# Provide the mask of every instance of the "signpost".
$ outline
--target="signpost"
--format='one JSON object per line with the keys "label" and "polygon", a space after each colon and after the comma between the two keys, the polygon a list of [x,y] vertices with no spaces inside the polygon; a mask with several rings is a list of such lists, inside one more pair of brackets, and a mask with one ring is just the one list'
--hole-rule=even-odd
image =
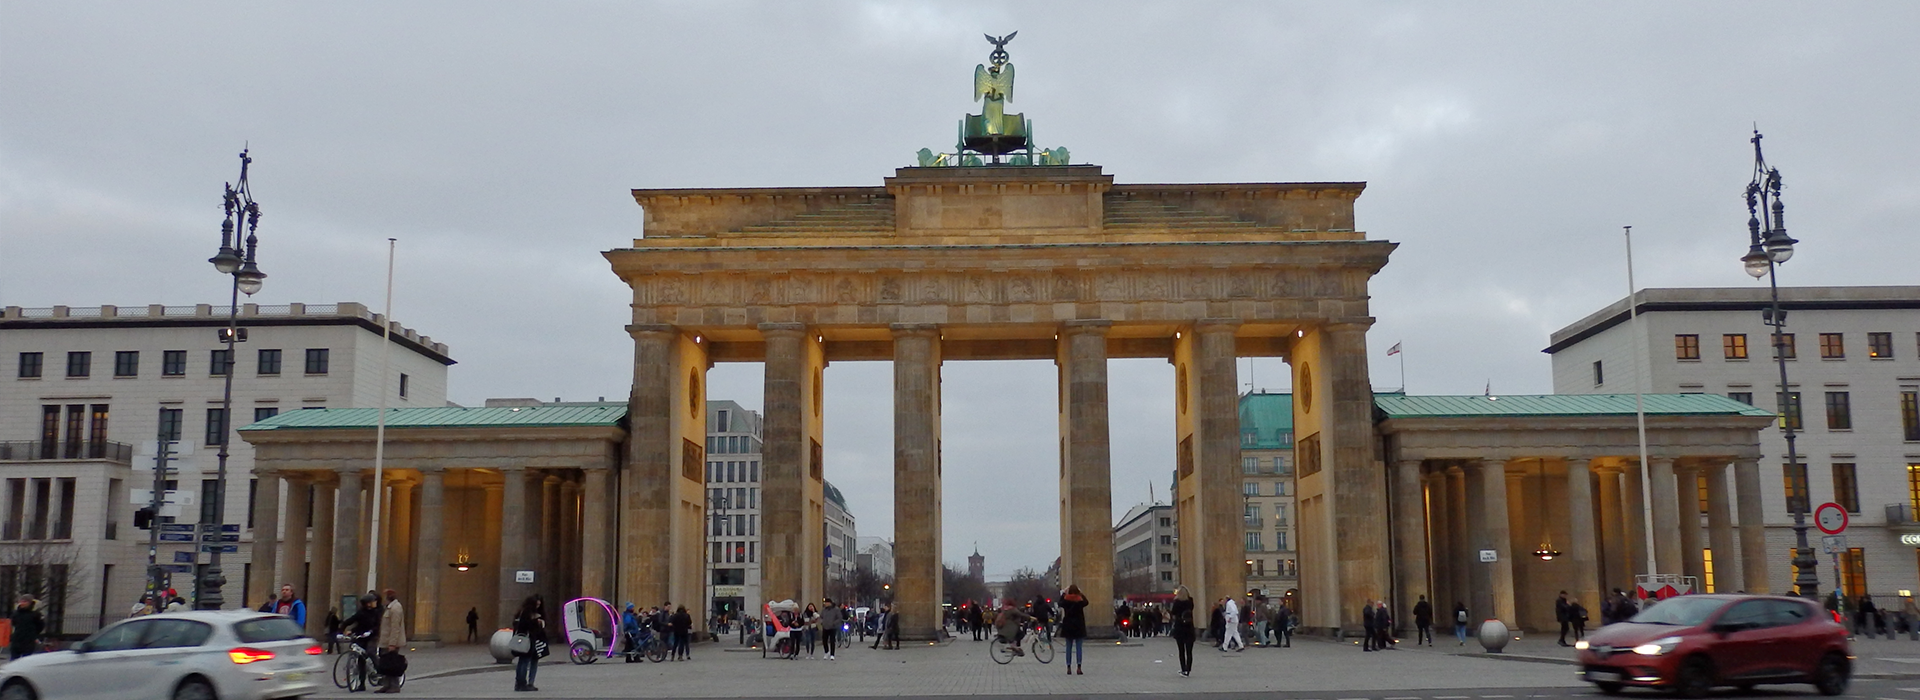
{"label": "signpost", "polygon": [[1846,530],[1850,520],[1846,509],[1834,502],[1826,502],[1817,507],[1814,512],[1816,525],[1826,536],[1822,538],[1823,546],[1832,559],[1835,575],[1835,585],[1834,594],[1842,609],[1842,615],[1846,614],[1845,605],[1844,579],[1842,575],[1841,556],[1846,550],[1846,538],[1840,535]]}

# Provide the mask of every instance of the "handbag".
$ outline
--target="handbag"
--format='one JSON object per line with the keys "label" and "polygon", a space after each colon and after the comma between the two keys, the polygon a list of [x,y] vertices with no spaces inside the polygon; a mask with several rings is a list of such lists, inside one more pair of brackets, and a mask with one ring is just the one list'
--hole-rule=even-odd
{"label": "handbag", "polygon": [[408,661],[404,655],[396,651],[381,653],[375,662],[375,669],[379,674],[389,676],[399,676],[404,675],[408,667]]}
{"label": "handbag", "polygon": [[537,658],[544,658],[549,655],[549,644],[543,640],[533,642],[533,655]]}
{"label": "handbag", "polygon": [[532,641],[530,636],[526,633],[515,633],[510,640],[509,647],[510,652],[517,654],[526,654],[532,651]]}

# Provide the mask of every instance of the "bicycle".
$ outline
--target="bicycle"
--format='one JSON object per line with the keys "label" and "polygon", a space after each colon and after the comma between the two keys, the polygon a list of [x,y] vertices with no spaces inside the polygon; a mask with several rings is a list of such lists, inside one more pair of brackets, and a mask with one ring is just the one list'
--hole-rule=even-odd
{"label": "bicycle", "polygon": [[[1024,643],[1031,652],[1033,658],[1043,664],[1049,664],[1054,658],[1054,644],[1048,633],[1036,628],[1030,630]],[[997,634],[991,645],[990,656],[999,665],[1009,664],[1017,654],[1022,643],[1010,641]]]}
{"label": "bicycle", "polygon": [[[335,640],[345,644],[346,650],[337,657],[332,673],[332,678],[336,687],[353,692],[383,688],[387,677],[373,672],[374,659],[358,641],[367,635],[338,634]],[[403,688],[407,676],[403,673],[395,678],[395,689]]]}

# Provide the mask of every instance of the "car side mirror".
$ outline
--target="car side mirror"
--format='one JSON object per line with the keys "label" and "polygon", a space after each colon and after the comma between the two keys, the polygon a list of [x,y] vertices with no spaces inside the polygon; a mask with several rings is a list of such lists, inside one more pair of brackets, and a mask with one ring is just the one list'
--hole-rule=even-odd
{"label": "car side mirror", "polygon": [[83,640],[73,643],[68,649],[78,654],[85,654],[88,650],[87,641]]}

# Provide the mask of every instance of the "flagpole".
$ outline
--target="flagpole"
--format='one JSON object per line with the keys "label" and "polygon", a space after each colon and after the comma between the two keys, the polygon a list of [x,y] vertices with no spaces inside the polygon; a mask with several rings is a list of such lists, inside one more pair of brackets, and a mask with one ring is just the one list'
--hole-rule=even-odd
{"label": "flagpole", "polygon": [[1405,363],[1405,358],[1406,354],[1403,348],[1398,354],[1400,365],[1401,390],[1402,394],[1408,394],[1408,389],[1406,380]]}
{"label": "flagpole", "polygon": [[1634,278],[1630,225],[1623,227],[1626,245],[1627,278],[1629,289],[1627,300],[1635,348],[1632,352],[1635,384],[1636,417],[1642,498],[1643,529],[1646,534],[1645,548],[1647,571],[1650,576],[1658,574],[1657,559],[1655,552],[1655,538],[1651,482],[1643,392],[1641,385],[1641,353],[1647,350],[1641,336],[1643,330],[1637,320],[1636,287]]}
{"label": "flagpole", "polygon": [[386,379],[389,367],[389,355],[392,324],[393,274],[396,238],[389,238],[389,257],[387,269],[385,311],[383,319],[381,352],[377,388],[380,397],[377,418],[371,507],[371,544],[368,555],[367,586],[370,591],[376,590],[381,538],[383,480],[384,436],[388,399]]}

